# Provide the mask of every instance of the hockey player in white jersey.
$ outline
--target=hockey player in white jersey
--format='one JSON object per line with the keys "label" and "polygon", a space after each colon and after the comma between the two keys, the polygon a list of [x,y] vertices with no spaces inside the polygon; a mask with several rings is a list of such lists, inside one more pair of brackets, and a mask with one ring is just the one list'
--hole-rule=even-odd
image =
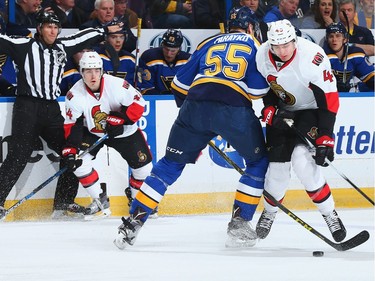
{"label": "hockey player in white jersey", "polygon": [[[66,116],[64,128],[67,142],[62,154],[68,166],[75,174],[84,188],[94,200],[86,209],[85,214],[89,219],[95,216],[110,216],[109,201],[105,190],[101,189],[98,172],[94,169],[92,161],[100,149],[104,144],[115,149],[127,162],[131,170],[130,183],[140,185],[152,169],[152,156],[142,132],[136,123],[144,111],[145,101],[140,93],[125,80],[103,73],[103,63],[98,53],[94,52],[84,52],[79,64],[82,77],[70,90],[66,97]],[[110,137],[99,147],[83,157],[81,161],[76,160],[78,151],[92,145],[99,138],[106,133]]]}
{"label": "hockey player in white jersey", "polygon": [[[266,175],[265,190],[282,203],[291,175],[291,167],[304,186],[308,195],[317,207],[325,220],[334,239],[338,242],[342,241],[346,235],[345,227],[335,211],[334,201],[329,186],[323,176],[320,166],[327,166],[325,159],[333,161],[334,157],[334,147],[333,130],[337,112],[339,107],[339,101],[335,78],[331,71],[329,59],[321,47],[303,38],[297,37],[294,28],[288,20],[284,20],[271,23],[268,32],[268,40],[259,49],[256,56],[258,70],[266,79],[270,86],[271,90],[263,99],[265,106],[262,111],[262,119],[266,124],[266,143],[270,164]],[[265,207],[256,226],[256,231],[259,238],[264,239],[269,233],[278,209],[266,196],[264,202]],[[304,141],[297,135],[295,130],[291,128],[285,123],[284,118],[293,119],[295,127],[316,146],[316,152],[313,156]]]}

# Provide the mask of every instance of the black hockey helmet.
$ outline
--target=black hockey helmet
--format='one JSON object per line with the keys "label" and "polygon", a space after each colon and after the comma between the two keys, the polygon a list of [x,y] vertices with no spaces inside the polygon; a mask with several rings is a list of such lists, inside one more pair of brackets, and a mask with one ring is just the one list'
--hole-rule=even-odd
{"label": "black hockey helmet", "polygon": [[173,29],[169,29],[163,34],[161,44],[163,46],[174,48],[180,48],[183,42],[183,37],[181,32],[182,31]]}
{"label": "black hockey helmet", "polygon": [[259,22],[253,11],[249,8],[245,6],[244,6],[240,8],[234,8],[230,10],[228,24],[229,29],[237,27],[238,28],[244,29],[246,30],[251,23],[254,26],[259,25]]}
{"label": "black hockey helmet", "polygon": [[51,11],[47,11],[42,9],[43,10],[38,11],[35,18],[38,25],[39,26],[40,26],[45,23],[49,23],[57,25],[60,29],[61,28],[61,24],[59,19],[55,13]]}
{"label": "black hockey helmet", "polygon": [[348,33],[343,23],[339,22],[337,23],[331,23],[326,29],[326,39],[327,39],[329,34],[334,33],[339,33],[343,34],[344,38],[348,38]]}

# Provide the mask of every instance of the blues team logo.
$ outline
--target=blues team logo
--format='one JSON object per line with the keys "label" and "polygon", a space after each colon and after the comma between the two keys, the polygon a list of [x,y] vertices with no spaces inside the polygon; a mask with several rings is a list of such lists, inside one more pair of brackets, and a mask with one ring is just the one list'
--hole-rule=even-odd
{"label": "blues team logo", "polygon": [[[149,44],[149,48],[155,48],[160,47],[160,46],[164,32],[163,32],[154,36],[151,40]],[[189,39],[184,34],[183,37],[183,41],[181,46],[181,50],[189,53],[191,49],[191,43]]]}

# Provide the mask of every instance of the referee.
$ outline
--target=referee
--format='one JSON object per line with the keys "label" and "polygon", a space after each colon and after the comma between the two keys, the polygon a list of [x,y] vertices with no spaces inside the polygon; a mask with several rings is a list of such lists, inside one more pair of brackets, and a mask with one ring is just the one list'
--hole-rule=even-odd
{"label": "referee", "polygon": [[[115,32],[122,28],[117,25],[110,26],[103,28],[88,28],[69,36],[57,38],[61,30],[61,25],[57,16],[51,11],[41,10],[36,16],[37,24],[35,38],[24,37],[17,38],[0,35],[0,50],[12,58],[18,68],[16,98],[13,109],[12,122],[12,136],[7,156],[0,168],[0,214],[4,209],[4,202],[23,171],[33,150],[34,144],[39,137],[43,138],[51,149],[60,155],[65,141],[63,124],[64,120],[57,99],[60,95],[59,87],[66,62],[68,57],[82,49],[89,47],[103,40],[105,32]],[[54,210],[59,211],[82,212],[84,208],[73,202],[78,190],[78,181],[72,172],[68,171],[61,176],[58,181],[55,195]]]}

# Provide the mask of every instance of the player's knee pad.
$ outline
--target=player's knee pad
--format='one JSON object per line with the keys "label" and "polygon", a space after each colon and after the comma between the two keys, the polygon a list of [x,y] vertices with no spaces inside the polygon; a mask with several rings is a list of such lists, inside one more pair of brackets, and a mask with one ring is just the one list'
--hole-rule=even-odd
{"label": "player's knee pad", "polygon": [[266,176],[265,185],[265,190],[273,196],[277,200],[281,200],[284,196],[290,180],[290,176],[291,162],[271,162],[269,165]]}
{"label": "player's knee pad", "polygon": [[318,165],[316,165],[315,161],[312,156],[311,153],[305,145],[297,145],[294,150],[292,154],[292,163],[294,171],[296,175],[305,187],[307,191],[313,191],[323,186],[325,182],[321,169]]}
{"label": "player's knee pad", "polygon": [[157,177],[169,186],[170,185],[171,185],[178,179],[182,172],[185,166],[185,164],[174,162],[169,160],[164,157],[158,161],[153,167],[151,173]]}
{"label": "player's knee pad", "polygon": [[87,175],[91,173],[94,168],[93,167],[92,159],[95,157],[91,156],[93,155],[87,154],[82,157],[82,165],[77,168],[74,172],[75,175],[79,178]]}
{"label": "player's knee pad", "polygon": [[267,157],[263,157],[257,161],[246,161],[246,165],[245,174],[241,177],[240,182],[246,185],[253,186],[251,187],[259,188],[263,189],[264,185],[264,180],[267,169],[269,163]]}
{"label": "player's knee pad", "polygon": [[144,180],[151,172],[153,166],[151,162],[144,166],[136,169],[131,168],[131,173],[134,179],[139,180]]}

